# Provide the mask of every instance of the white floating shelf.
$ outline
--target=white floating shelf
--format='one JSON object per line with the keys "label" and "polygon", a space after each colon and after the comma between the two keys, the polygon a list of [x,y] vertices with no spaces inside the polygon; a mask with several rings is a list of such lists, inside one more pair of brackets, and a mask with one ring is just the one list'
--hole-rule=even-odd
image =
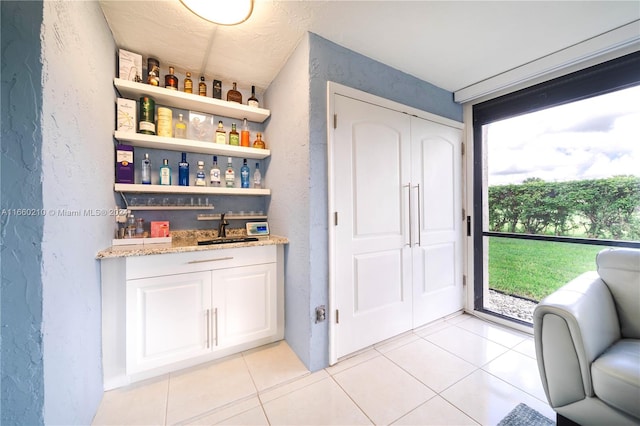
{"label": "white floating shelf", "polygon": [[114,138],[121,142],[126,142],[132,146],[153,149],[159,149],[182,152],[189,152],[216,155],[230,157],[237,157],[251,159],[263,159],[270,156],[270,150],[266,149],[261,149],[223,144],[217,144],[213,142],[207,142],[185,139],[156,136],[130,132],[114,131]]}
{"label": "white floating shelf", "polygon": [[[266,220],[268,216],[264,215],[253,215],[249,214],[245,215],[229,215],[225,215],[225,219],[232,220]],[[201,221],[220,220],[222,215],[218,214],[216,215],[198,215],[196,220]]]}
{"label": "white floating shelf", "polygon": [[261,123],[265,121],[270,115],[270,111],[267,109],[251,107],[246,105],[198,95],[181,92],[137,82],[115,78],[113,83],[124,98],[136,100],[143,96],[148,96],[154,99],[156,105],[164,105],[177,108],[207,113],[241,120],[246,117],[249,121]]}
{"label": "white floating shelf", "polygon": [[134,210],[139,211],[151,211],[158,210],[156,211],[177,210],[214,210],[214,205],[196,206],[181,206],[173,205],[161,206],[163,205],[155,206],[133,206],[129,205],[127,209],[134,211]]}
{"label": "white floating shelf", "polygon": [[124,184],[114,183],[114,189],[116,192],[129,193],[150,193],[173,194],[192,194],[215,195],[242,195],[265,196],[271,193],[270,189],[240,188],[212,187],[183,186],[173,185],[154,185],[132,184]]}

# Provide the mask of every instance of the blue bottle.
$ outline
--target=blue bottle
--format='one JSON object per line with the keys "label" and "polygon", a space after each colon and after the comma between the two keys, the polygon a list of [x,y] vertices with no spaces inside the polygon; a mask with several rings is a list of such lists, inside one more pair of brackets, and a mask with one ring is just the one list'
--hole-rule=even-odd
{"label": "blue bottle", "polygon": [[250,187],[249,182],[249,176],[250,172],[249,168],[247,164],[247,159],[243,159],[243,165],[240,170],[241,174],[241,188],[248,188]]}
{"label": "blue bottle", "polygon": [[182,152],[182,160],[179,164],[179,185],[182,186],[189,186],[189,164],[186,159],[186,153]]}

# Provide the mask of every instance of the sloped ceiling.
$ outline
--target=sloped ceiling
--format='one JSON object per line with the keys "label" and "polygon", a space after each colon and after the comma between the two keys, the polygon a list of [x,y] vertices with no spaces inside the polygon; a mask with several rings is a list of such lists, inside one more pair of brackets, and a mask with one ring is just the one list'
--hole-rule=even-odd
{"label": "sloped ceiling", "polygon": [[194,15],[177,0],[149,1],[100,0],[101,5],[118,47],[159,58],[163,67],[173,65],[181,72],[189,70],[197,77],[201,74],[226,80],[236,80],[266,89],[305,33],[311,31],[331,41],[445,89],[453,92],[633,22],[640,28],[640,1],[497,1],[297,1],[255,0],[253,15],[248,20],[238,26],[217,26]]}

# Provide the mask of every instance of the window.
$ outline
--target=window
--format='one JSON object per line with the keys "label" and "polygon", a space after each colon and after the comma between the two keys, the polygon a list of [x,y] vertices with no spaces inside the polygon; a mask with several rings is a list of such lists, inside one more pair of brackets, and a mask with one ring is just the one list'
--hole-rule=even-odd
{"label": "window", "polygon": [[583,272],[595,269],[595,254],[605,246],[640,247],[640,91],[640,51],[636,53],[501,97],[474,106],[474,217],[479,218],[474,225],[474,273],[475,309],[530,324],[532,309],[538,301]]}

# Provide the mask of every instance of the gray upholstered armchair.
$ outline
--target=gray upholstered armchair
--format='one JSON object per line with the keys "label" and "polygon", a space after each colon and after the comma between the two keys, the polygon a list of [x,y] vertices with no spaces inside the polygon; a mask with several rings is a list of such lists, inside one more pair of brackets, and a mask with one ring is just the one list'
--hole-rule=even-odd
{"label": "gray upholstered armchair", "polygon": [[575,279],[541,301],[534,311],[534,329],[537,360],[543,385],[548,401],[558,416],[558,424],[569,423],[567,419],[582,425],[640,424],[640,250],[630,249],[605,249],[598,254],[596,260],[597,272],[588,272]]}

